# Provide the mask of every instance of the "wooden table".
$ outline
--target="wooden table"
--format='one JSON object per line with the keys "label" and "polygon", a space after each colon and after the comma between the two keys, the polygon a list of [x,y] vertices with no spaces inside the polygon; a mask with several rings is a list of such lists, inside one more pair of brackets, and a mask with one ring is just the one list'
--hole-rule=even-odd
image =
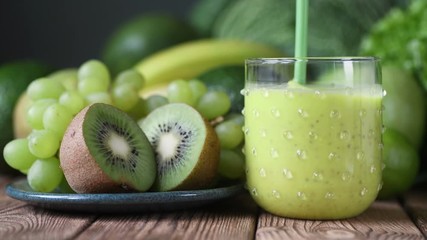
{"label": "wooden table", "polygon": [[400,199],[385,201],[377,201],[364,213],[357,217],[339,221],[305,221],[278,217],[265,212],[257,207],[248,194],[243,194],[236,197],[197,209],[164,213],[124,214],[108,215],[58,212],[36,207],[8,197],[4,191],[6,185],[12,179],[0,176],[0,239],[4,240],[9,239],[41,239],[45,240],[56,239],[112,239],[116,240],[133,239],[165,239],[169,240],[178,239],[285,239],[427,239],[427,187],[423,186],[415,189]]}

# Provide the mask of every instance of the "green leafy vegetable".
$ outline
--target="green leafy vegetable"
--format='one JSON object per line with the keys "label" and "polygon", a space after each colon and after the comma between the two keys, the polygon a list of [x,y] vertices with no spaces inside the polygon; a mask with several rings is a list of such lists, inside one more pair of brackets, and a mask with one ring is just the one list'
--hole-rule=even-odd
{"label": "green leafy vegetable", "polygon": [[415,73],[421,81],[425,89],[427,89],[427,68],[424,66],[427,61],[427,1],[423,0],[415,0],[406,8],[394,8],[382,19],[374,25],[368,36],[362,41],[361,48],[361,54],[374,55],[382,58],[383,62],[399,65]]}

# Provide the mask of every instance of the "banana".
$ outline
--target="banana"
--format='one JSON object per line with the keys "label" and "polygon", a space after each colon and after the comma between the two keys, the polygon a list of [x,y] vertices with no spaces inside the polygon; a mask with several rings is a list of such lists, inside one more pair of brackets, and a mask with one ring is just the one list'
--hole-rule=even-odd
{"label": "banana", "polygon": [[195,77],[210,69],[224,65],[229,65],[244,64],[244,60],[248,58],[267,57],[278,57],[283,56],[283,52],[277,49],[262,44],[237,40],[204,39],[200,40],[195,40],[180,44],[161,51],[146,58],[137,63],[134,68],[138,70],[146,79],[146,85],[140,94],[145,96],[149,93],[162,93],[165,86],[171,81],[178,79],[190,79]]}

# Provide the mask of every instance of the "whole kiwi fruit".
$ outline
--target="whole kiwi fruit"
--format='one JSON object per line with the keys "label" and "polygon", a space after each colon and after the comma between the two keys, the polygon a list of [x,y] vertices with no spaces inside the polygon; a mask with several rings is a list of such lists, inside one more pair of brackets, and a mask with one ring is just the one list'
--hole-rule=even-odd
{"label": "whole kiwi fruit", "polygon": [[72,189],[78,193],[98,193],[113,192],[136,191],[146,191],[151,187],[155,179],[156,169],[156,164],[154,158],[154,154],[149,141],[136,122],[125,113],[118,109],[110,105],[100,103],[96,103],[88,106],[78,113],[67,128],[60,147],[60,164],[66,179]]}
{"label": "whole kiwi fruit", "polygon": [[181,103],[171,103],[160,107],[151,112],[140,124],[151,144],[154,151],[157,164],[157,176],[152,189],[156,191],[189,190],[208,188],[212,186],[217,175],[220,152],[220,146],[218,138],[213,128],[202,116],[199,112],[189,105]]}

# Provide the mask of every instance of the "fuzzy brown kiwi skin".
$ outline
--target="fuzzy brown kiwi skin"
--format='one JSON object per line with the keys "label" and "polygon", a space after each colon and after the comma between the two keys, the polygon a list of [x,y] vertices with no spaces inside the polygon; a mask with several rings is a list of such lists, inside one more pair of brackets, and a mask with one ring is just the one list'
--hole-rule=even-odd
{"label": "fuzzy brown kiwi skin", "polygon": [[77,114],[68,127],[64,135],[60,148],[60,165],[64,173],[65,178],[72,189],[77,193],[95,193],[118,192],[127,191],[117,183],[112,180],[102,170],[91,155],[83,137],[83,123],[87,112],[92,105],[86,107]]}
{"label": "fuzzy brown kiwi skin", "polygon": [[217,171],[219,162],[220,154],[220,143],[217,135],[213,127],[208,121],[204,120],[206,129],[206,139],[199,158],[198,162],[186,179],[170,191],[185,190],[202,189],[211,187],[215,184],[215,180],[217,176]]}

